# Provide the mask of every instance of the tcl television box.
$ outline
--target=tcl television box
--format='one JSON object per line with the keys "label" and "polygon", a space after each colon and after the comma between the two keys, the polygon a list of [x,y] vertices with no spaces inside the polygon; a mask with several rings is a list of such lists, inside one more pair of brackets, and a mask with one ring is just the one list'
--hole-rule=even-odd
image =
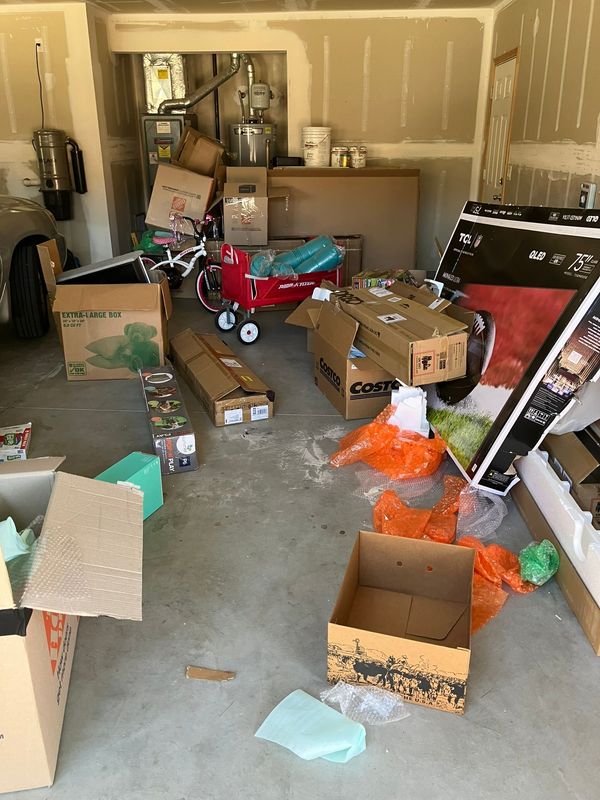
{"label": "tcl television box", "polygon": [[428,392],[429,420],[446,442],[455,461],[472,484],[504,495],[517,480],[512,461],[537,447],[556,421],[576,401],[578,389],[600,374],[600,223],[598,214],[576,209],[484,205],[470,202],[464,207],[435,277],[443,286],[441,296],[475,313],[476,320],[469,336],[466,377],[432,386]]}
{"label": "tcl television box", "polygon": [[399,694],[404,700],[459,714],[464,713],[466,688],[470,659],[472,586],[475,552],[467,548],[361,531],[354,546],[328,627],[328,680],[377,686]]}
{"label": "tcl television box", "polygon": [[77,633],[79,616],[109,616],[121,619],[142,619],[142,548],[143,542],[142,493],[133,487],[117,486],[58,471],[62,458],[38,458],[0,464],[0,518],[12,517],[18,530],[22,530],[39,515],[44,515],[42,530],[31,555],[20,556],[6,564],[0,549],[0,662],[2,673],[0,684],[0,793],[51,785],[54,777]]}

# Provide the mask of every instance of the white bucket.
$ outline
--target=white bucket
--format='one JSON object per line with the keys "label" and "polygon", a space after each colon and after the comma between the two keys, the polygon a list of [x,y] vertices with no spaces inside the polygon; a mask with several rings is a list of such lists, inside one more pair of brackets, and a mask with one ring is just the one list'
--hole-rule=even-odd
{"label": "white bucket", "polygon": [[306,167],[328,167],[330,163],[331,137],[331,127],[304,127],[302,130],[302,141],[304,162]]}

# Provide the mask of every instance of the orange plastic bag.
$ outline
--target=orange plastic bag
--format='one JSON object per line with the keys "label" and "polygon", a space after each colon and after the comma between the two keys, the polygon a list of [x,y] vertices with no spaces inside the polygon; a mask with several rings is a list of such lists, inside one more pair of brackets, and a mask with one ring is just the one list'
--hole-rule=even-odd
{"label": "orange plastic bag", "polygon": [[467,485],[467,481],[460,476],[446,475],[444,478],[444,494],[433,509],[434,513],[443,515],[448,514],[457,514],[459,509],[460,494]]}
{"label": "orange plastic bag", "polygon": [[428,439],[413,431],[401,431],[395,427],[396,434],[391,444],[369,454],[361,459],[366,463],[394,480],[408,479],[427,476],[436,472],[440,465],[446,449],[444,441],[436,434],[435,438]]}
{"label": "orange plastic bag", "polygon": [[374,530],[378,532],[383,532],[383,522],[401,513],[405,506],[396,493],[391,490],[386,490],[380,496],[373,507],[373,522]]}
{"label": "orange plastic bag", "polygon": [[502,580],[501,568],[487,555],[485,546],[477,539],[471,536],[463,536],[455,543],[458,545],[472,548],[476,551],[475,564],[475,572],[488,581],[501,588]]}
{"label": "orange plastic bag", "polygon": [[529,582],[522,579],[520,573],[520,565],[518,556],[500,545],[493,543],[486,547],[486,554],[489,559],[496,564],[497,570],[502,574],[502,580],[510,586],[514,591],[524,594],[529,593],[538,588],[535,584]]}
{"label": "orange plastic bag", "polygon": [[374,421],[358,428],[342,438],[339,448],[330,458],[330,464],[334,467],[340,467],[360,461],[384,448],[390,447],[399,429],[392,426]]}
{"label": "orange plastic bag", "polygon": [[438,513],[434,510],[432,510],[430,519],[425,530],[426,536],[434,541],[449,544],[453,542],[456,536],[457,518],[457,514],[442,514]]}
{"label": "orange plastic bag", "polygon": [[381,533],[409,538],[424,538],[424,531],[431,515],[431,509],[417,509],[409,507],[391,490],[385,490],[373,507],[373,521],[374,529]]}
{"label": "orange plastic bag", "polygon": [[472,615],[471,632],[474,633],[479,630],[496,616],[502,608],[508,597],[508,593],[501,588],[491,583],[479,574],[475,572],[473,582],[472,609]]}

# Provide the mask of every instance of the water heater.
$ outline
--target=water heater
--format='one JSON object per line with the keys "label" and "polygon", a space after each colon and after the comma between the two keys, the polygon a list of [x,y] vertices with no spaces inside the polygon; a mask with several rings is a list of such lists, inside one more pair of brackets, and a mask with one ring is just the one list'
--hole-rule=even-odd
{"label": "water heater", "polygon": [[230,133],[230,149],[233,166],[259,166],[268,168],[271,160],[276,154],[277,132],[277,126],[270,123],[234,123],[229,125]]}

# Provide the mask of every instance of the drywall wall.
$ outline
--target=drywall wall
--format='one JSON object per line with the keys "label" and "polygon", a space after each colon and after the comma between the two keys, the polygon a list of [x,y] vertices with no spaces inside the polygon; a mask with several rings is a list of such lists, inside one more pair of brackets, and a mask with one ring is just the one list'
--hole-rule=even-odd
{"label": "drywall wall", "polygon": [[533,205],[577,206],[581,181],[598,181],[600,174],[600,50],[596,45],[600,38],[600,4],[593,0],[516,0],[499,12],[494,26],[493,53],[498,56],[514,48],[519,47],[519,61],[505,198],[506,202]]}
{"label": "drywall wall", "polygon": [[432,269],[438,264],[433,238],[447,241],[463,203],[474,193],[479,173],[484,104],[491,48],[491,11],[443,13],[353,13],[226,16],[190,14],[182,17],[162,15],[113,15],[109,22],[109,40],[112,50],[123,53],[152,51],[196,53],[220,51],[285,52],[287,63],[288,138],[289,154],[301,154],[301,128],[305,125],[331,125],[334,138],[366,142],[372,165],[396,165],[423,170],[418,252],[419,267]]}
{"label": "drywall wall", "polygon": [[35,61],[35,40],[41,40],[40,67],[45,109],[45,126],[63,129],[78,142],[83,151],[89,190],[87,195],[73,195],[74,220],[58,224],[69,245],[84,263],[109,256],[112,252],[107,241],[108,219],[95,100],[85,3],[59,4],[50,3],[42,5],[0,5],[0,192],[41,200],[37,186],[26,187],[22,180],[38,181],[35,155],[31,143],[32,132],[42,124]]}

